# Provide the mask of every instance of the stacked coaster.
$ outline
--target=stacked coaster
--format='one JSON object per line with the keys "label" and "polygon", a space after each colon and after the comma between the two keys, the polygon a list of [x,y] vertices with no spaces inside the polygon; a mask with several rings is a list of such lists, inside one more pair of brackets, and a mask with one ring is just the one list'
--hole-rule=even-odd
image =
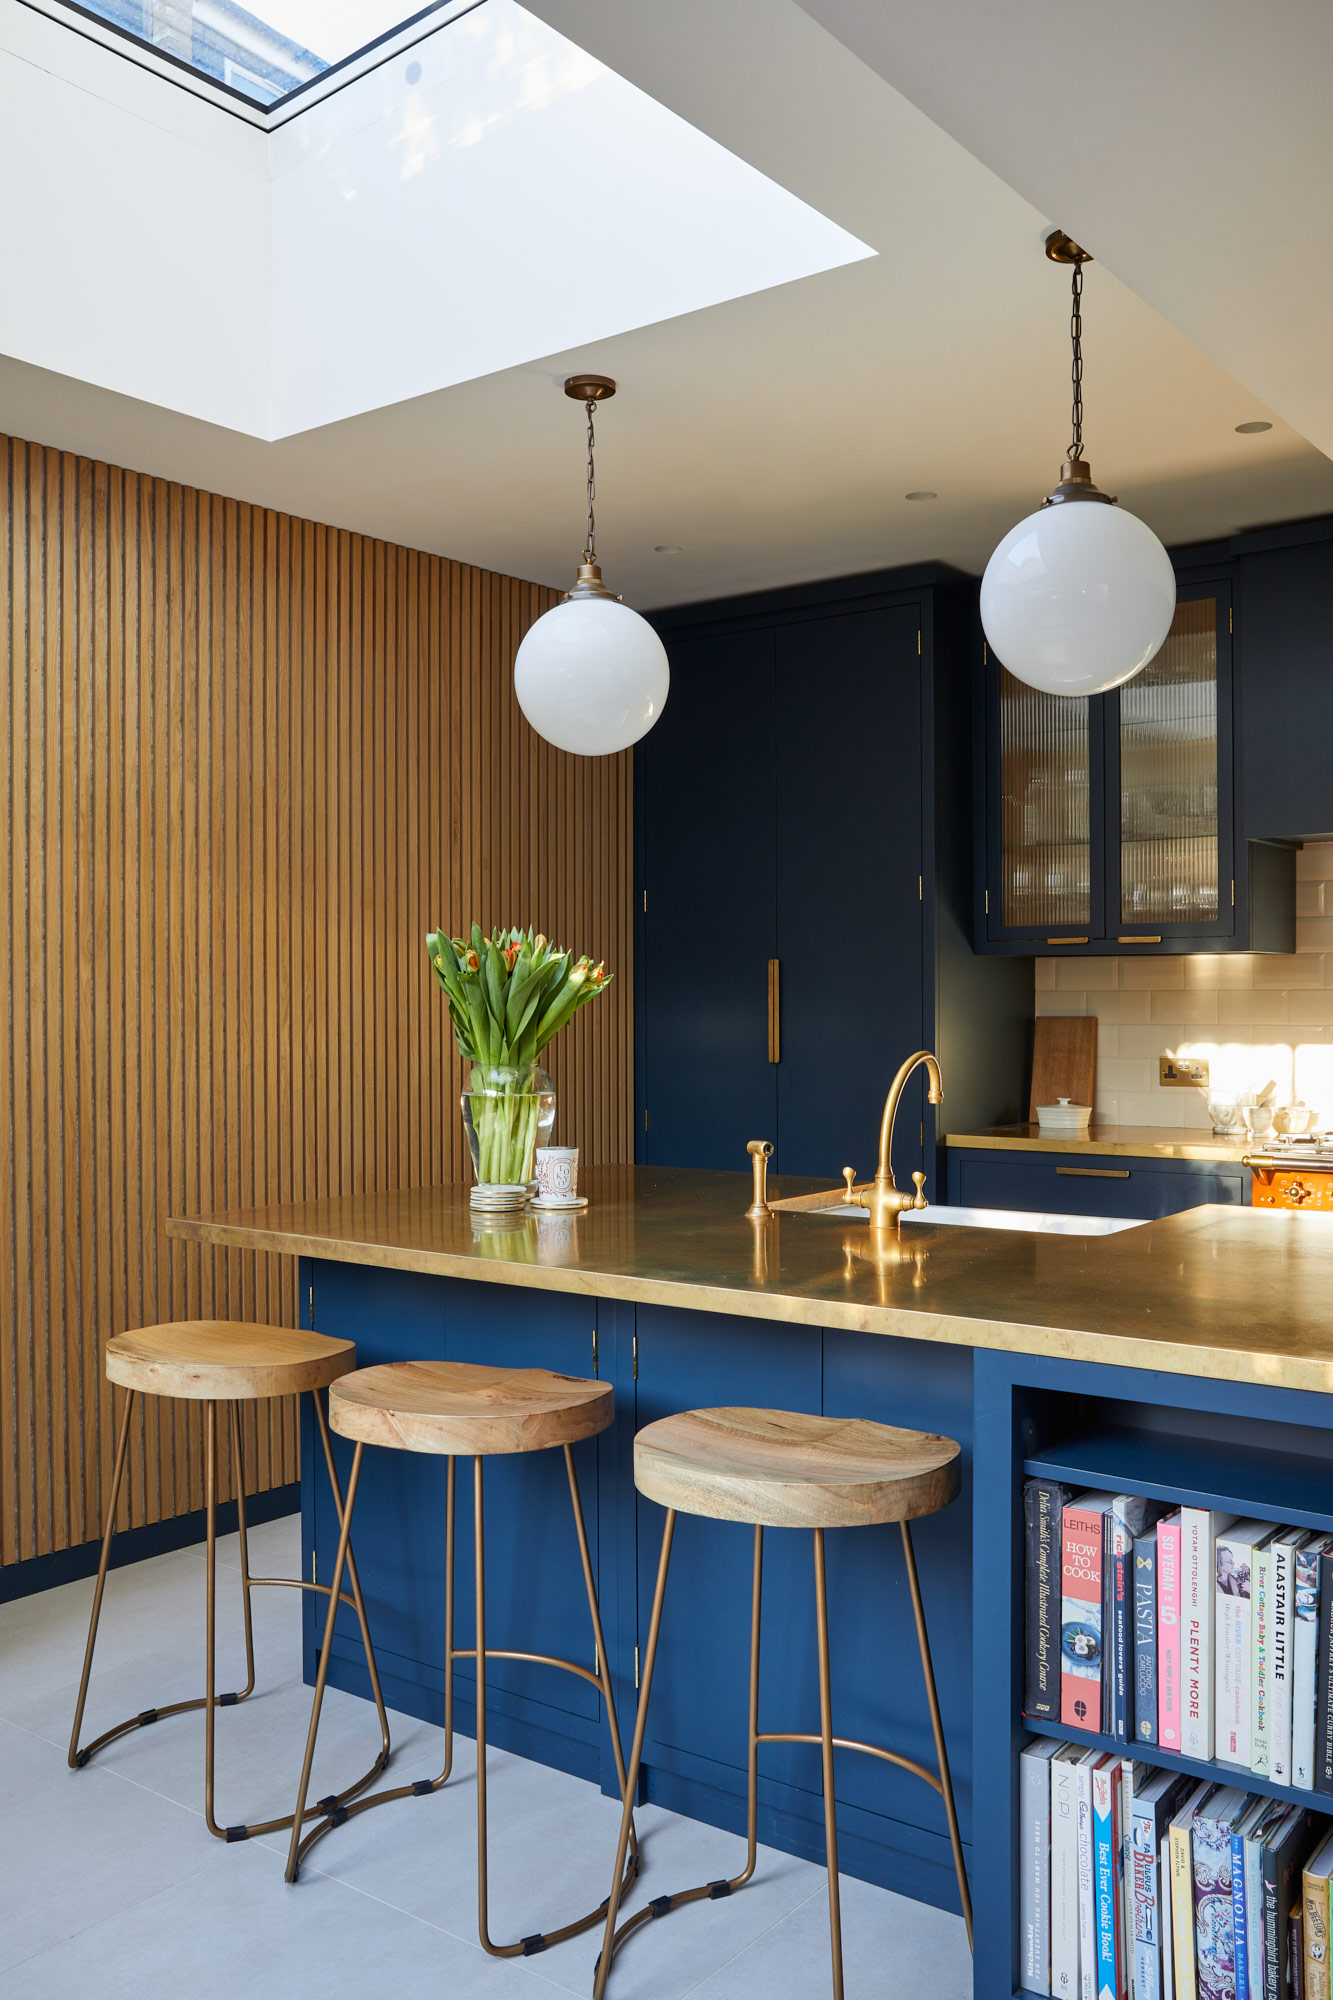
{"label": "stacked coaster", "polygon": [[535,1183],[514,1185],[489,1183],[477,1183],[470,1192],[470,1203],[473,1208],[489,1212],[519,1211],[525,1207]]}

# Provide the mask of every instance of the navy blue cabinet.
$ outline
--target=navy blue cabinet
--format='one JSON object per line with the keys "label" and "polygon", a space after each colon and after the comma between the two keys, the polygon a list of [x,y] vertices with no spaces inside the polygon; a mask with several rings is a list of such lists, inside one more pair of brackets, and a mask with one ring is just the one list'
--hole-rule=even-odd
{"label": "navy blue cabinet", "polygon": [[1294,947],[1294,859],[1290,848],[1253,839],[1238,809],[1236,707],[1233,671],[1233,588],[1229,565],[1212,565],[1182,578],[1172,631],[1149,666],[1122,688],[1090,699],[1047,696],[1012,678],[1000,663],[983,654],[985,835],[979,840],[975,924],[979,952],[1043,955],[1146,955],[1214,950],[1291,951]]}
{"label": "navy blue cabinet", "polygon": [[1209,1203],[1242,1204],[1249,1202],[1249,1172],[1236,1163],[1077,1154],[1059,1155],[1015,1150],[948,1148],[948,1201],[953,1205],[1088,1216],[1132,1217],[1150,1220]]}
{"label": "navy blue cabinet", "polygon": [[[872,1171],[882,1104],[898,1062],[918,1046],[933,1046],[945,1068],[950,1118],[999,1122],[1019,1110],[1032,986],[1026,968],[977,959],[968,945],[972,824],[972,594],[968,581],[932,567],[665,613],[658,620],[672,663],[672,693],[662,722],[636,749],[636,1023],[638,1156],[643,1164],[743,1168],[747,1139],[773,1139],[778,1171],[836,1178],[845,1164]],[[893,1165],[901,1181],[922,1167],[934,1185],[936,1139],[919,1080],[913,1081],[900,1118]]]}

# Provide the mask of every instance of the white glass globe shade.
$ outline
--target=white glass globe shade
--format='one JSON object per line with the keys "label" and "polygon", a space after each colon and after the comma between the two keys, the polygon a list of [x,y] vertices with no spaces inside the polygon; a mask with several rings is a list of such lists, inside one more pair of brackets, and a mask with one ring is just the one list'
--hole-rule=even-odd
{"label": "white glass globe shade", "polygon": [[536,621],[522,639],[515,662],[515,692],[523,712],[537,733],[559,748],[582,755],[608,755],[638,741],[660,717],[669,689],[669,664],[662,642],[649,623],[633,610],[612,598],[588,596],[559,603]]}
{"label": "white glass globe shade", "polygon": [[1175,613],[1175,575],[1163,545],[1141,520],[1112,503],[1069,499],[1034,512],[1011,530],[992,553],[982,581],[980,603],[982,623],[990,648],[1012,675],[1039,690],[1063,696],[1091,696],[1124,683],[1146,665],[1164,641]]}

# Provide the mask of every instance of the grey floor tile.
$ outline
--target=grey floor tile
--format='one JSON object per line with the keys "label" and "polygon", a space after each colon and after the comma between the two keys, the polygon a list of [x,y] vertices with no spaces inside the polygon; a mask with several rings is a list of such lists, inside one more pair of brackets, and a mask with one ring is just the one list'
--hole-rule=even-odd
{"label": "grey floor tile", "polygon": [[[525,1962],[492,1960],[476,1947],[475,1748],[457,1738],[453,1779],[441,1795],[397,1802],[349,1821],[313,1849],[297,1886],[282,1883],[286,1834],[230,1848],[210,1838],[202,1822],[203,1720],[199,1713],[168,1719],[109,1746],[86,1770],[71,1774],[64,1759],[93,1587],[88,1579],[0,1608],[0,1956],[6,2000],[179,2000],[322,2000],[327,1991],[391,1985],[431,2000],[541,2000],[541,1994],[588,1994],[601,1936],[593,1931]],[[679,2000],[698,1989],[714,2000],[791,2000],[828,1991],[825,1875],[814,1864],[762,1849],[755,1882],[735,1898],[692,1906],[639,1933],[617,1961],[612,2000]],[[593,1785],[495,1750],[489,1758],[491,1931],[501,1941],[557,1926],[605,1897],[620,1810]],[[139,1709],[203,1692],[203,1552],[192,1548],[111,1574],[84,1738]],[[301,1681],[300,1596],[294,1591],[257,1591],[255,1601],[257,1696],[218,1717],[218,1811],[223,1822],[283,1815],[293,1804],[311,1697]],[[959,2000],[971,1990],[961,1923],[850,1879],[843,1881],[849,1992],[899,1989]],[[650,1806],[639,1814],[645,1869],[625,1908],[736,1871],[744,1851],[739,1839]],[[379,1736],[371,1705],[334,1689],[327,1696],[311,1796],[342,1788],[375,1757]],[[244,1678],[235,1537],[220,1543],[219,1688]],[[396,1755],[382,1784],[435,1774],[442,1758],[442,1731],[406,1716],[390,1715]],[[251,1554],[256,1573],[297,1574],[300,1520],[293,1516],[255,1529]]]}
{"label": "grey floor tile", "polygon": [[[931,2000],[972,2000],[972,1964],[962,1919],[844,1876],[841,1889],[845,1985],[849,1995],[929,1995]],[[827,1890],[822,1890],[698,1985],[699,2000],[812,2000],[831,1991]],[[652,1926],[641,1947],[646,1950],[654,1941]],[[631,1943],[624,1956],[625,1970],[636,1944]]]}
{"label": "grey floor tile", "polygon": [[[4,1810],[0,1814],[0,1967],[9,1966],[97,1924],[138,1899],[150,1888],[214,1869],[225,1862],[225,1849],[207,1834],[201,1817],[92,1767],[73,1773],[59,1750],[6,1724],[0,1724],[0,1779],[4,1786]],[[13,1992],[12,1974],[2,1982],[7,1996]]]}
{"label": "grey floor tile", "polygon": [[284,2000],[321,2000],[329,1994],[411,1994],[415,2000],[540,2000],[541,1989],[522,1965],[487,1958],[479,1949],[324,1878],[315,1878],[304,1895],[283,1885],[279,1858],[260,1847],[223,1850],[227,1866],[201,1871],[146,1897],[53,1949],[28,1958],[6,1975],[6,2000],[68,2000],[79,1994],[94,2000]]}

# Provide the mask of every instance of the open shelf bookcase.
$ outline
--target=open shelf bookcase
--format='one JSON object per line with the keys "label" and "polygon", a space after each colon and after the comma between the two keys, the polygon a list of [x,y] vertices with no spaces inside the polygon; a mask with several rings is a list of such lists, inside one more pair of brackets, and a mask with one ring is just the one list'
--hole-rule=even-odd
{"label": "open shelf bookcase", "polygon": [[974,2000],[1046,2000],[1019,1985],[1018,1762],[1023,1743],[1038,1735],[1084,1742],[1149,1764],[1231,1784],[1333,1814],[1333,1795],[1299,1790],[1239,1771],[1236,1766],[1181,1757],[1158,1747],[1024,1718],[1025,1680],[1023,1482],[1034,1474],[1056,1479],[1077,1490],[1109,1489],[1306,1527],[1333,1529],[1333,1396],[1095,1364],[980,1351],[975,1355],[974,1646],[975,1657],[1007,1664],[1007,1671],[977,1672],[974,1729],[973,1893],[976,1916]]}

